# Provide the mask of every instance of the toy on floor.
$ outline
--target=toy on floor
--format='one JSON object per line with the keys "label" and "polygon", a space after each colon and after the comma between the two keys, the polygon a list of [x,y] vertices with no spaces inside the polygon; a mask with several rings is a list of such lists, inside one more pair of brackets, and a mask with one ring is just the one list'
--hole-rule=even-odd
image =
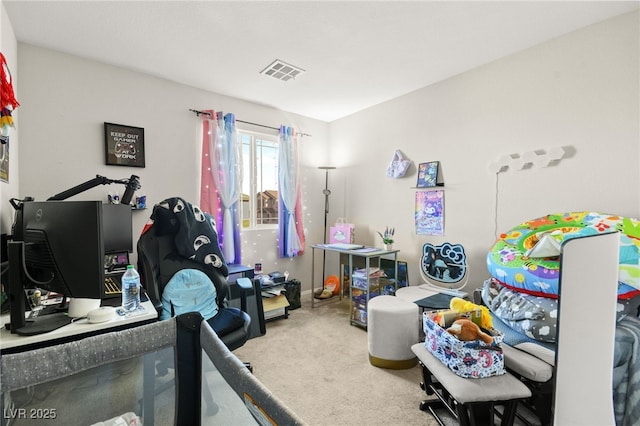
{"label": "toy on floor", "polygon": [[318,299],[326,299],[330,298],[334,295],[338,295],[340,288],[340,282],[339,278],[335,275],[329,275],[326,279],[324,283],[324,288],[320,289],[315,292],[314,297]]}
{"label": "toy on floor", "polygon": [[340,291],[340,280],[338,276],[334,275],[329,275],[326,279],[324,283],[324,288],[329,290],[331,291],[333,295],[339,295]]}
{"label": "toy on floor", "polygon": [[446,331],[457,337],[461,341],[468,341],[481,340],[487,344],[492,344],[494,340],[493,337],[482,331],[480,327],[469,319],[465,318],[457,318]]}

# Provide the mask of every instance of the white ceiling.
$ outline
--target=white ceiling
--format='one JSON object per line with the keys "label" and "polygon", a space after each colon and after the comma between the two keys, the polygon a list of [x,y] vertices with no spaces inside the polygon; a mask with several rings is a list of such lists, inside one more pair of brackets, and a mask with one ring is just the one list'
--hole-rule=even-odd
{"label": "white ceiling", "polygon": [[[56,1],[2,0],[18,41],[44,47],[158,76],[177,82],[325,121],[332,121],[585,26],[637,9],[640,2],[590,1],[469,1],[226,1]],[[258,73],[276,59],[295,65],[307,71],[295,80],[284,82]]]}

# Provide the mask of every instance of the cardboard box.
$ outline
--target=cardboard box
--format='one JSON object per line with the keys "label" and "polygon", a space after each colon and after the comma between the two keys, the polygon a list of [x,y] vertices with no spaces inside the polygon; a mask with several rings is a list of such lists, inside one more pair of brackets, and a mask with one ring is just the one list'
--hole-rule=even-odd
{"label": "cardboard box", "polygon": [[267,297],[262,299],[263,305],[263,309],[266,317],[267,312],[278,309],[284,308],[289,306],[289,303],[287,299],[284,294],[280,294],[282,295],[271,297]]}
{"label": "cardboard box", "polygon": [[[474,341],[460,341],[446,330],[456,318],[466,315],[449,310],[423,312],[423,325],[425,336],[425,348],[447,366],[458,376],[468,378],[481,378],[505,374],[503,352],[500,346],[504,336],[498,330],[484,330],[494,338],[494,342],[489,345],[480,340]],[[481,311],[474,311],[465,314],[476,323],[481,315]]]}

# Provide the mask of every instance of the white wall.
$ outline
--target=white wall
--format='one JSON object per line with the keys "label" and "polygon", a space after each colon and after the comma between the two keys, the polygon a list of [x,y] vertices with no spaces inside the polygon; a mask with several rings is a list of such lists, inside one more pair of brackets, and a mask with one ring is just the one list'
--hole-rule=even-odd
{"label": "white wall", "polygon": [[[19,107],[12,115],[13,119],[16,124],[16,128],[11,131],[9,144],[10,150],[9,183],[0,182],[0,233],[10,234],[13,217],[13,210],[9,203],[10,198],[17,198],[19,195],[18,170],[19,172],[19,133],[17,128],[20,121],[19,114]],[[20,94],[18,90],[17,83],[19,79],[18,72],[18,50],[17,43],[11,23],[5,9],[4,4],[0,3],[0,50],[5,57],[13,79],[14,87],[14,92],[18,101],[20,102]]]}
{"label": "white wall", "polygon": [[[331,161],[337,165],[334,208],[330,222],[336,217],[345,216],[355,223],[358,239],[365,243],[380,243],[375,231],[388,225],[396,228],[396,248],[401,250],[400,257],[409,261],[411,283],[417,282],[421,246],[426,242],[438,244],[446,241],[463,244],[470,259],[471,286],[478,287],[488,276],[484,258],[497,235],[524,221],[555,212],[589,210],[607,212],[634,217],[639,217],[639,75],[639,14],[635,12],[578,31],[334,122],[330,126]],[[396,180],[385,177],[385,170],[396,148],[401,149],[415,164],[440,159],[445,179],[445,237],[416,236],[413,217],[416,177],[415,166],[405,178]],[[489,171],[489,165],[503,155],[559,146],[571,147],[572,155],[553,167],[502,173],[498,178]]]}
{"label": "white wall", "polygon": [[[138,192],[146,194],[149,207],[167,197],[179,196],[198,205],[200,194],[200,120],[189,109],[211,109],[235,113],[238,119],[277,127],[281,124],[289,125],[311,135],[302,139],[303,201],[308,242],[321,241],[323,220],[321,192],[324,185],[324,176],[316,167],[327,154],[328,124],[289,113],[223,96],[131,71],[20,43],[19,48],[21,111],[21,145],[20,194],[34,196],[36,200],[41,200],[93,178],[96,174],[116,179],[138,174],[143,188]],[[243,263],[249,265],[262,261],[264,271],[287,270],[302,282],[309,283],[310,255],[293,260],[277,258],[277,230],[243,232]],[[105,166],[103,122],[109,122],[145,128],[146,168]],[[124,190],[122,186],[107,185],[89,190],[72,198],[106,200],[109,191]],[[134,235],[138,235],[151,214],[151,209],[134,212]]]}
{"label": "white wall", "polygon": [[[193,201],[199,198],[199,162],[198,119],[186,110],[212,108],[236,113],[237,118],[270,125],[288,124],[314,136],[303,140],[305,226],[308,244],[322,241],[324,173],[315,167],[330,163],[340,168],[330,172],[330,223],[343,216],[356,223],[359,243],[380,244],[375,232],[387,225],[396,227],[396,247],[410,264],[410,282],[419,282],[417,270],[422,243],[462,242],[470,258],[472,286],[477,286],[487,277],[485,257],[497,234],[525,220],[559,211],[592,210],[639,217],[639,71],[638,12],[584,29],[328,124],[133,72],[19,43],[20,149],[20,196],[31,195],[40,200],[98,175],[117,178],[139,173],[149,204],[177,194]],[[385,170],[396,147],[401,149],[416,163],[440,159],[445,177],[445,237],[415,236],[413,217],[416,173],[414,166],[406,178],[395,180],[385,177]],[[102,123],[107,121],[146,128],[146,169],[104,166]],[[311,252],[294,261],[276,258],[276,233],[251,232],[244,235],[245,265],[262,261],[266,270],[288,270],[309,289]],[[555,147],[570,146],[572,154],[554,167],[502,173],[497,182],[488,165],[502,155]],[[105,199],[110,187],[100,187],[76,197]],[[136,213],[134,230],[138,233],[148,216],[149,211]]]}

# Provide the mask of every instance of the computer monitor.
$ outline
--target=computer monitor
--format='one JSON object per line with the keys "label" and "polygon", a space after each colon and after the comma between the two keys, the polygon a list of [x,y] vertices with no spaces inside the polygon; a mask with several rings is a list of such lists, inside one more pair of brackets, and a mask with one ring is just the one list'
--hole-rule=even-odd
{"label": "computer monitor", "polygon": [[103,204],[103,239],[105,254],[127,252],[133,252],[132,214],[132,209],[130,205],[126,204]]}
{"label": "computer monitor", "polygon": [[59,293],[67,297],[101,299],[104,291],[103,204],[99,201],[56,201],[36,202],[23,202],[20,213],[21,218],[17,223],[21,231],[16,233],[22,240],[9,242],[9,285],[11,308],[11,333],[31,335],[47,332],[69,323],[70,319],[63,315],[48,315],[25,322],[24,289],[36,287]]}

